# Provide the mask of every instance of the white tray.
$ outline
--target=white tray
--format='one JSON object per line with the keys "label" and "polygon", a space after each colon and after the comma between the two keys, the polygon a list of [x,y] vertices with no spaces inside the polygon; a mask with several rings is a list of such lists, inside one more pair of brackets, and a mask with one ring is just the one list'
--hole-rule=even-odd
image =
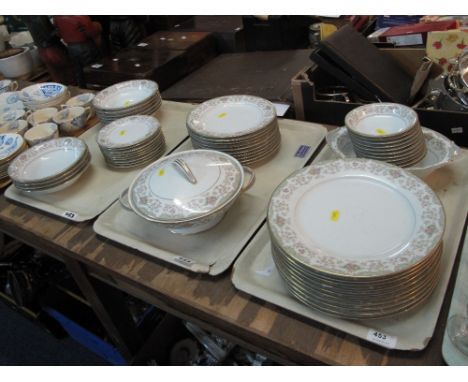
{"label": "white tray", "polygon": [[[468,303],[468,240],[465,239],[465,244],[461,256],[456,281],[449,311],[448,318],[455,314],[466,314],[466,306]],[[448,365],[459,366],[468,366],[468,356],[459,351],[452,343],[446,331],[445,331],[443,340],[442,353],[444,359]]]}
{"label": "white tray", "polygon": [[[210,230],[198,234],[183,236],[170,233],[167,229],[160,228],[132,213],[123,209],[118,201],[96,220],[93,230],[100,235],[149,255],[195,272],[217,275],[225,271],[232,263],[265,219],[267,205],[271,194],[278,184],[293,171],[304,166],[322,141],[327,130],[321,125],[289,120],[280,120],[279,124],[282,137],[281,148],[277,155],[269,162],[255,169],[256,181],[250,189],[240,196],[220,223]],[[193,147],[189,139],[175,151],[189,150]]]}
{"label": "white tray", "polygon": [[[390,318],[361,321],[351,321],[334,318],[307,307],[289,295],[272,259],[270,239],[266,223],[245,249],[235,264],[233,270],[232,281],[236,288],[271,303],[311,319],[384,347],[405,350],[417,351],[426,347],[433,334],[444,298],[453,265],[462,235],[468,207],[468,171],[468,156],[466,150],[463,156],[455,162],[444,168],[437,170],[426,179],[428,183],[440,197],[446,212],[446,230],[443,238],[444,242],[444,250],[442,258],[442,271],[439,283],[434,292],[426,302],[413,310],[404,314]],[[318,156],[315,161],[335,158],[327,145]]]}
{"label": "white tray", "polygon": [[[113,202],[117,199],[119,195],[131,182],[141,168],[128,170],[115,170],[107,166],[96,142],[96,137],[101,125],[98,124],[79,136],[87,143],[92,157],[90,167],[78,181],[68,188],[62,191],[50,194],[36,195],[29,193],[22,192],[12,185],[4,192],[6,198],[38,209],[59,216],[78,222],[92,219],[101,213]],[[189,104],[163,101],[161,108],[154,115],[161,123],[166,142],[166,154],[170,152],[189,136],[185,125],[186,115],[194,106]]]}

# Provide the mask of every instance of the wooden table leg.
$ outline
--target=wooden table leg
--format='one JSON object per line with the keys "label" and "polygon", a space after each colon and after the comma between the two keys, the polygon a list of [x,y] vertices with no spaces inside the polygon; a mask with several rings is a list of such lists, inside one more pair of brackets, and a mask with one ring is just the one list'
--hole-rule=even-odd
{"label": "wooden table leg", "polygon": [[76,282],[109,336],[126,360],[131,361],[142,345],[142,341],[140,333],[129,312],[123,304],[123,296],[122,292],[95,279],[89,276],[84,266],[76,260],[64,257],[64,261],[69,271]]}

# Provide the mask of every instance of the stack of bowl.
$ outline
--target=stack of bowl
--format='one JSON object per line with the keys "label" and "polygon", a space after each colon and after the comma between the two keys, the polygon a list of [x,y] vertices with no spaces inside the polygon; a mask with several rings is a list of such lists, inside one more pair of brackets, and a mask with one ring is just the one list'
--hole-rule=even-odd
{"label": "stack of bowl", "polygon": [[130,168],[142,166],[152,162],[158,159],[164,154],[165,148],[165,139],[159,121],[155,118],[151,116],[131,116],[114,121],[107,125],[100,130],[97,137],[97,143],[108,165],[115,168]]}
{"label": "stack of bowl", "polygon": [[60,191],[74,183],[85,171],[88,167],[91,160],[91,156],[85,142],[79,138],[68,137],[53,139],[34,146],[22,153],[13,160],[8,169],[8,174],[14,183],[15,187],[23,191],[41,193],[48,193]]}
{"label": "stack of bowl", "polygon": [[416,112],[407,106],[391,103],[376,103],[361,106],[348,113],[345,118],[345,124],[355,151],[358,157],[373,159],[387,162],[402,167],[409,167],[421,161],[425,156],[427,151],[423,132]]}
{"label": "stack of bowl", "polygon": [[21,135],[12,133],[7,133],[3,134],[0,134],[0,182],[4,182],[8,177],[8,173],[7,171],[10,164],[20,153],[27,149],[27,145],[25,141]]}
{"label": "stack of bowl", "polygon": [[[409,167],[406,167],[406,170],[422,178],[427,176],[437,169],[453,161],[460,151],[456,144],[443,135],[425,127],[421,127],[425,138],[427,151],[426,156],[419,162]],[[326,137],[327,142],[331,149],[338,157],[343,159],[350,158],[357,158],[347,130],[344,126],[329,132]]]}
{"label": "stack of bowl", "polygon": [[27,108],[33,111],[45,108],[58,107],[66,102],[70,97],[70,93],[66,85],[50,82],[45,82],[32,85],[25,88],[18,93],[21,100]]}
{"label": "stack of bowl", "polygon": [[119,83],[111,86],[103,90],[96,95],[93,101],[93,106],[99,119],[102,123],[106,124],[121,118],[134,115],[150,115],[157,111],[162,104],[162,100],[157,82],[147,80],[132,80]]}
{"label": "stack of bowl", "polygon": [[254,166],[265,162],[276,154],[280,147],[281,138],[276,115],[276,110],[273,104],[265,99],[248,95],[234,95],[212,99],[203,103],[189,113],[187,120],[187,127],[194,148],[218,150],[226,153],[239,160],[242,164]]}
{"label": "stack of bowl", "polygon": [[271,238],[273,258],[277,268],[291,294],[306,305],[327,314],[348,319],[370,319],[398,314],[410,310],[427,299],[436,288],[441,272],[442,242],[445,226],[445,215],[443,206],[437,196],[427,184],[404,169],[382,162],[366,159],[341,159],[318,163],[297,171],[282,182],[274,192],[270,201],[267,220]]}

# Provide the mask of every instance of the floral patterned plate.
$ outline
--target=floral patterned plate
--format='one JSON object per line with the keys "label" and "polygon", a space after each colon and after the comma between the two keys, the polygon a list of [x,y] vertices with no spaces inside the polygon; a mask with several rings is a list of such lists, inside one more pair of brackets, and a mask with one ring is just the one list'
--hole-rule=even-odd
{"label": "floral patterned plate", "polygon": [[235,137],[253,133],[254,132],[266,128],[276,120],[276,110],[272,103],[264,99],[258,97],[246,95],[231,95],[212,99],[201,104],[190,113],[187,119],[187,125],[189,129],[200,135],[210,137],[218,138]]}
{"label": "floral patterned plate", "polygon": [[[420,177],[425,177],[437,169],[447,164],[455,159],[459,153],[459,148],[451,141],[443,135],[433,130],[422,127],[423,132],[426,144],[427,151],[425,157],[421,161],[410,167],[405,169]],[[327,142],[335,154],[341,158],[355,158],[356,154],[346,128],[342,127],[332,131],[326,136]]]}
{"label": "floral patterned plate", "polygon": [[440,200],[427,184],[403,169],[377,161],[365,159],[340,159],[320,163],[300,170],[283,181],[273,193],[268,210],[268,226],[273,239],[281,249],[306,267],[337,277],[379,277],[410,268],[430,254],[440,242],[445,228],[445,213]]}

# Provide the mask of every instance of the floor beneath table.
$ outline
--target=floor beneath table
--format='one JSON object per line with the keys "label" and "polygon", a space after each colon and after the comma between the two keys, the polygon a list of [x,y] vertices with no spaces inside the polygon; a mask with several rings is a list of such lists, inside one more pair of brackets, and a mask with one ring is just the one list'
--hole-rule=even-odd
{"label": "floor beneath table", "polygon": [[24,366],[28,365],[61,366],[76,366],[81,365],[100,366],[110,365],[106,360],[95,354],[69,337],[61,339],[56,338],[4,304],[0,301],[0,366]]}

